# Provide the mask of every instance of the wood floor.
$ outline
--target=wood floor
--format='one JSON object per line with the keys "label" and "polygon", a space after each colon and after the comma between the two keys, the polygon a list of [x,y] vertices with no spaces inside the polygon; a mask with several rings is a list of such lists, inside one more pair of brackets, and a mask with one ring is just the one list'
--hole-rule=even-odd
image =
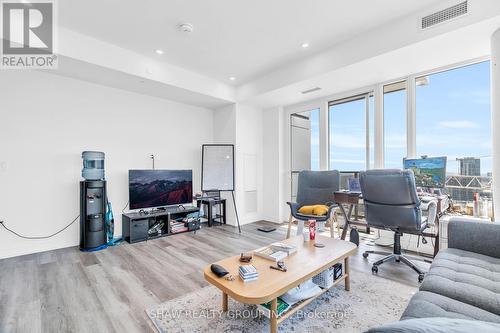
{"label": "wood floor", "polygon": [[[205,228],[195,233],[186,233],[131,245],[127,243],[94,253],[82,253],[75,247],[13,258],[0,260],[0,332],[156,332],[144,310],[166,301],[207,286],[202,274],[202,268],[227,256],[254,249],[285,237],[286,225],[279,226],[277,231],[269,233],[257,232],[257,227],[269,223],[257,222],[242,227],[242,235],[229,225]],[[387,278],[389,289],[391,280],[417,287],[417,275],[407,266],[388,263],[381,266],[378,276]],[[376,256],[363,259],[360,252],[373,247],[363,243],[351,261],[351,270],[369,272]],[[420,267],[427,269],[429,265],[418,262]]]}

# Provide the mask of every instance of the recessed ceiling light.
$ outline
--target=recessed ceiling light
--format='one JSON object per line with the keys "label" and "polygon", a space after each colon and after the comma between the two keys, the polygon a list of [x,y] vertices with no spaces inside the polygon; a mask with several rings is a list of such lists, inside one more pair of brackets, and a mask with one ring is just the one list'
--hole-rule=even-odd
{"label": "recessed ceiling light", "polygon": [[235,81],[236,79],[236,77],[232,76],[228,78],[230,79],[228,80]]}
{"label": "recessed ceiling light", "polygon": [[156,49],[155,51],[158,55],[162,55],[164,52],[164,51],[160,49]]}
{"label": "recessed ceiling light", "polygon": [[304,48],[308,48],[309,47],[309,43],[305,42],[301,44],[301,47]]}

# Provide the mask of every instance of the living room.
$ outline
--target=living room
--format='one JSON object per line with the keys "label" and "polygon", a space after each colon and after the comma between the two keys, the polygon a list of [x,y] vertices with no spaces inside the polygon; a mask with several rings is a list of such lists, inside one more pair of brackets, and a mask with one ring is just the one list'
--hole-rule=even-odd
{"label": "living room", "polygon": [[496,63],[500,53],[500,2],[493,0],[346,1],[328,0],[307,1],[173,0],[140,4],[115,0],[15,1],[1,1],[0,134],[0,332],[8,332],[348,332],[441,332],[500,331],[500,278],[500,226],[495,222],[500,213],[500,130],[500,71]]}

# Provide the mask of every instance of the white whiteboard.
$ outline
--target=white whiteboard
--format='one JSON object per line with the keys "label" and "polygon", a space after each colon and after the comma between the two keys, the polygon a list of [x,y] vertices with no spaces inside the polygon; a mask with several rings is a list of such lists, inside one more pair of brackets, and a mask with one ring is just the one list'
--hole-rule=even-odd
{"label": "white whiteboard", "polygon": [[234,145],[202,145],[202,190],[205,191],[209,190],[232,191],[234,190]]}

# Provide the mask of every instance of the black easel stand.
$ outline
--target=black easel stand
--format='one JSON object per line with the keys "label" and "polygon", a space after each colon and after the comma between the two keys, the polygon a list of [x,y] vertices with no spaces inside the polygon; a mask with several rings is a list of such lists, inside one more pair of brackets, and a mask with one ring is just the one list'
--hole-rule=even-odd
{"label": "black easel stand", "polygon": [[237,210],[237,208],[235,200],[234,191],[231,191],[232,195],[233,203],[235,211],[237,221],[239,232],[240,233],[241,233],[241,229],[240,225],[239,218]]}

